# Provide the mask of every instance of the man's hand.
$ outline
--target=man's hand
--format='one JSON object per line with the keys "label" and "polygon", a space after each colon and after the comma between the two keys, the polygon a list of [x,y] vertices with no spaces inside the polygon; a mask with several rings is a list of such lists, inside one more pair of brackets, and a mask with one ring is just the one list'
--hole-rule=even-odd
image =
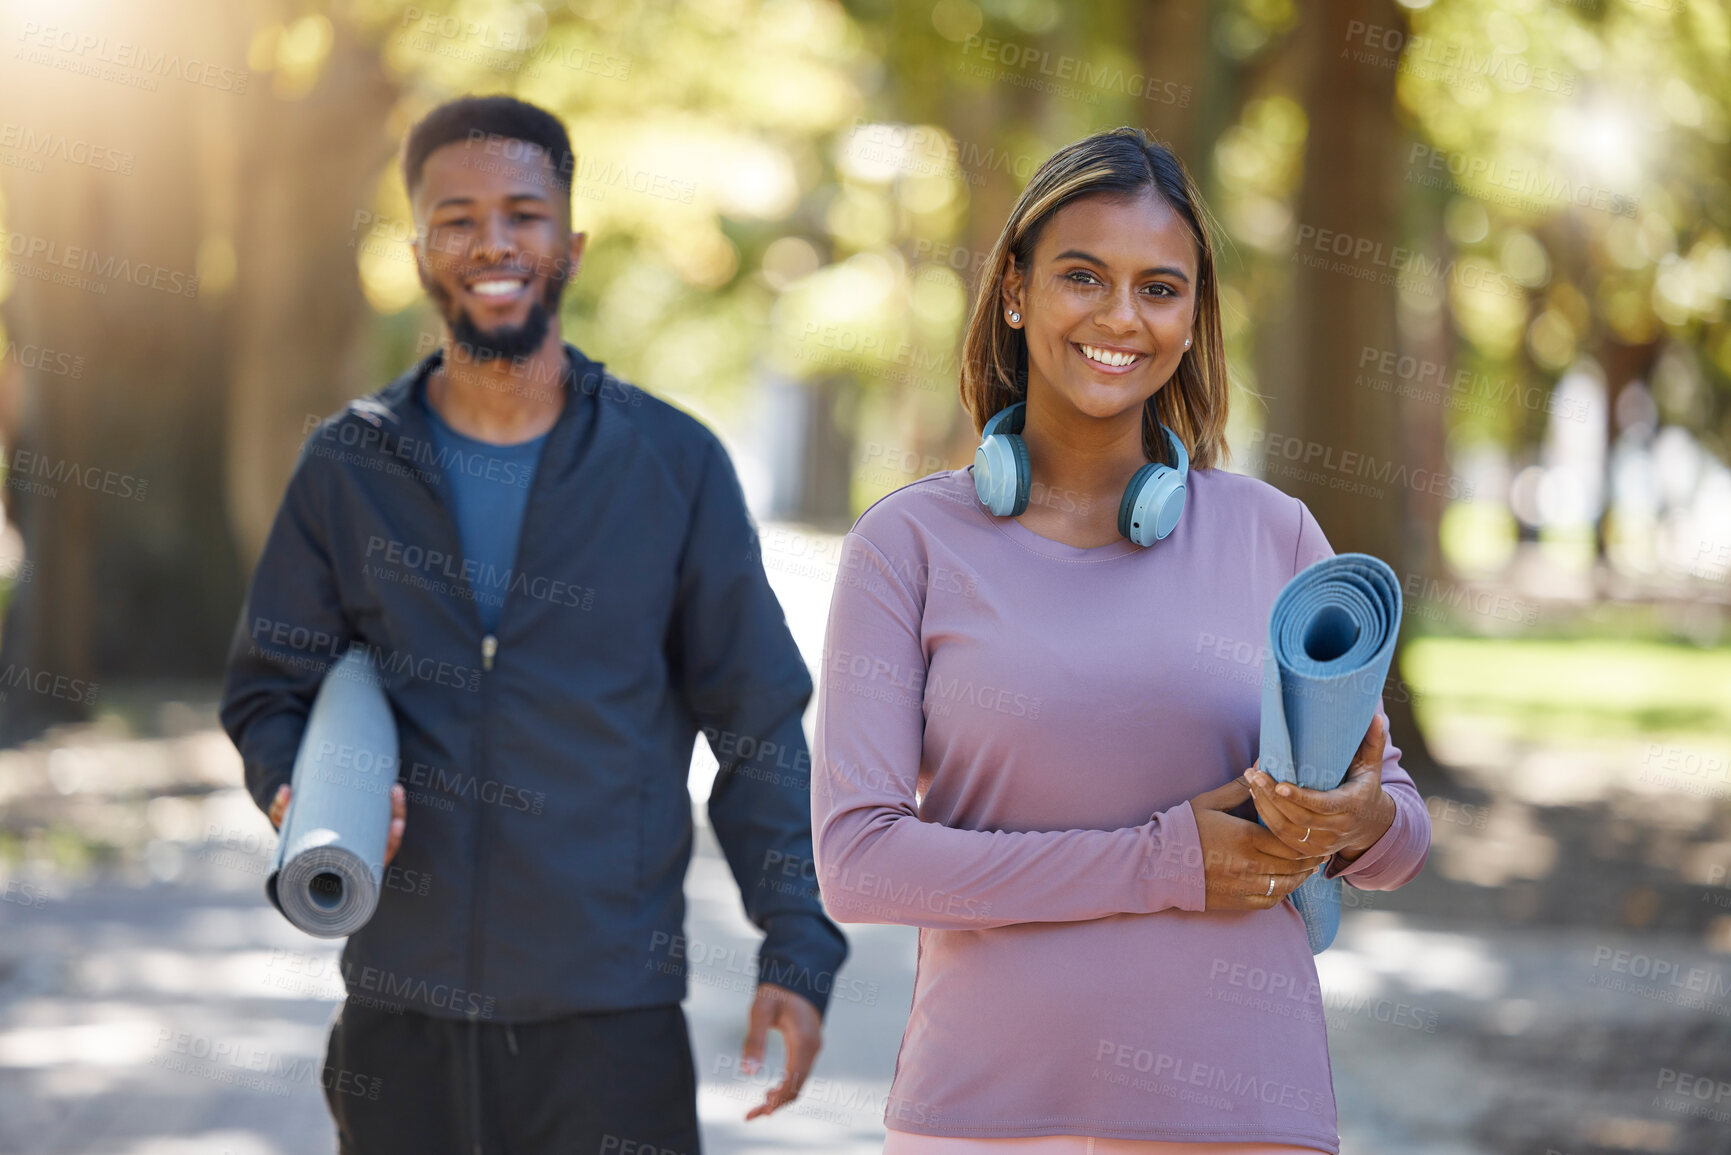
{"label": "man's hand", "polygon": [[822,1021],[817,1008],[804,997],[785,988],[760,982],[749,1015],[747,1036],[741,1054],[741,1069],[748,1074],[755,1073],[762,1063],[768,1032],[772,1028],[781,1032],[787,1059],[787,1071],[781,1082],[769,1091],[764,1102],[746,1113],[747,1120],[771,1113],[797,1097],[821,1047]]}
{"label": "man's hand", "polygon": [[1288,783],[1278,783],[1255,766],[1244,775],[1262,819],[1285,846],[1302,853],[1336,855],[1350,863],[1377,842],[1393,823],[1397,808],[1381,784],[1381,770],[1387,738],[1380,716],[1374,716],[1341,785],[1330,791],[1316,791]]}
{"label": "man's hand", "polygon": [[[391,817],[384,859],[385,864],[389,864],[400,845],[406,821],[406,796],[402,783],[393,783],[391,794]],[[272,826],[280,832],[291,794],[291,787],[285,784],[281,786],[272,801],[268,816]]]}

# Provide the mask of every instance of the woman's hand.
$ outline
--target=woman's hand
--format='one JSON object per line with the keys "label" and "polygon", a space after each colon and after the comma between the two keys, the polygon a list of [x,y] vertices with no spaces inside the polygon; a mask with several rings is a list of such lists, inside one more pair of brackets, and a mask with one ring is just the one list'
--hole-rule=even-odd
{"label": "woman's hand", "polygon": [[1381,717],[1375,715],[1341,785],[1330,791],[1316,791],[1288,783],[1278,783],[1255,766],[1245,772],[1244,780],[1248,783],[1259,815],[1267,826],[1288,848],[1304,853],[1338,854],[1345,863],[1356,859],[1377,842],[1392,824],[1397,811],[1393,800],[1381,786],[1381,773],[1386,737]]}
{"label": "woman's hand", "polygon": [[1225,813],[1253,796],[1242,777],[1189,800],[1201,839],[1206,885],[1205,910],[1262,910],[1275,906],[1328,859],[1293,849],[1260,824]]}

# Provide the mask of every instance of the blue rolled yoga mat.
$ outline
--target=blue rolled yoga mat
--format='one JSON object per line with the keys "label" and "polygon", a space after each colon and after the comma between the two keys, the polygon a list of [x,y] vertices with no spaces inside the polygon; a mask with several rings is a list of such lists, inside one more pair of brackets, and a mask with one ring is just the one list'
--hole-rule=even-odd
{"label": "blue rolled yoga mat", "polygon": [[361,649],[353,647],[327,672],[312,705],[292,773],[290,802],[282,823],[274,867],[265,884],[271,902],[298,928],[318,937],[340,937],[353,933],[371,918],[378,902],[390,817],[390,791],[399,774],[398,736],[394,718],[379,677]]}
{"label": "blue rolled yoga mat", "polygon": [[[1339,786],[1371,723],[1394,652],[1402,611],[1402,596],[1396,576],[1386,563],[1368,554],[1346,553],[1318,561],[1293,577],[1275,599],[1269,622],[1269,649],[1264,659],[1259,768],[1276,780],[1328,791]],[[1320,868],[1289,896],[1304,919],[1313,955],[1326,949],[1334,940],[1340,922],[1341,880],[1325,878]]]}

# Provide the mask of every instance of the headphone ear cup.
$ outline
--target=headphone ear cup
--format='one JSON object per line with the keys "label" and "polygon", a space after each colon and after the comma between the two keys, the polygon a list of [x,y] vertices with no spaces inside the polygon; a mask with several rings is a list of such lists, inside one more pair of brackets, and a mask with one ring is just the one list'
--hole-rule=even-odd
{"label": "headphone ear cup", "polygon": [[1147,463],[1139,469],[1127,487],[1120,505],[1118,524],[1120,534],[1141,546],[1146,547],[1170,534],[1180,519],[1185,504],[1186,488],[1182,475],[1171,467],[1160,463]]}
{"label": "headphone ear cup", "polygon": [[1019,435],[999,433],[987,436],[976,449],[973,474],[976,496],[995,516],[1015,516],[1026,510],[1031,484],[1031,470],[1028,452],[1024,441]]}
{"label": "headphone ear cup", "polygon": [[1138,523],[1138,505],[1148,479],[1160,466],[1155,463],[1148,463],[1139,468],[1127,486],[1121,499],[1117,522],[1118,533],[1122,536],[1142,545],[1140,527]]}
{"label": "headphone ear cup", "polygon": [[1155,515],[1155,536],[1157,540],[1166,538],[1175,528],[1182,516],[1186,504],[1187,494],[1187,486],[1182,476],[1174,472],[1170,480],[1170,484],[1164,487],[1159,497]]}

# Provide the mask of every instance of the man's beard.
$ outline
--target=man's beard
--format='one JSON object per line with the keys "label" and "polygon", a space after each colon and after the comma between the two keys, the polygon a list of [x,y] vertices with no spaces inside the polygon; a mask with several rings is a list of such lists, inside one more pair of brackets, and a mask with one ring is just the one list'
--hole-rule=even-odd
{"label": "man's beard", "polygon": [[534,303],[522,324],[487,330],[481,328],[443,285],[431,279],[417,261],[417,270],[423,285],[433,299],[455,342],[460,359],[482,366],[498,359],[514,359],[534,353],[543,343],[558,309],[566,279],[562,266],[547,277],[541,300]]}

